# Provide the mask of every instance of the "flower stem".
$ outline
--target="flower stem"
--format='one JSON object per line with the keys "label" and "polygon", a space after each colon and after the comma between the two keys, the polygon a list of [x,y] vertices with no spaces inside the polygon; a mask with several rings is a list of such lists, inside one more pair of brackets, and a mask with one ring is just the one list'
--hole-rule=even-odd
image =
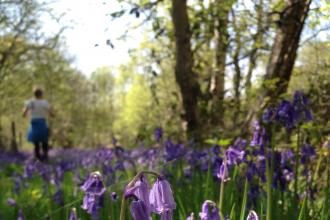
{"label": "flower stem", "polygon": [[225,182],[223,181],[221,181],[220,189],[219,202],[219,209],[221,217],[222,220],[223,218],[222,214],[223,212],[223,204],[224,192],[224,188]]}
{"label": "flower stem", "polygon": [[295,171],[294,188],[294,195],[296,199],[298,196],[298,184],[299,168],[299,164],[300,156],[299,158],[300,146],[300,128],[298,125],[297,134],[297,145],[295,155],[295,161],[296,159],[295,167]]}
{"label": "flower stem", "polygon": [[271,170],[270,165],[268,159],[266,161],[266,170],[267,186],[266,190],[267,192],[267,207],[266,216],[266,220],[271,220],[271,213],[272,203],[271,205],[272,200],[271,185],[271,173],[270,168]]}
{"label": "flower stem", "polygon": [[121,204],[120,219],[121,220],[125,220],[125,216],[126,202],[125,196],[123,195],[122,197]]}

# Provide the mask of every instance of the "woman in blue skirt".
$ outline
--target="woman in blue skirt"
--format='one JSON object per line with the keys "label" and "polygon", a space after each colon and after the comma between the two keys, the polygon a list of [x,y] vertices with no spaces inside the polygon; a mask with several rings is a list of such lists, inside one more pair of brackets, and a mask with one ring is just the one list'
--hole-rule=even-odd
{"label": "woman in blue skirt", "polygon": [[[42,160],[47,161],[48,159],[48,126],[46,120],[48,116],[55,117],[51,110],[49,104],[47,100],[43,99],[43,92],[40,88],[34,89],[34,94],[35,98],[27,101],[25,107],[23,111],[23,118],[30,114],[31,120],[29,128],[27,137],[29,142],[33,143],[35,148],[34,150],[35,156],[38,160]],[[44,154],[41,156],[40,151],[41,146]]]}

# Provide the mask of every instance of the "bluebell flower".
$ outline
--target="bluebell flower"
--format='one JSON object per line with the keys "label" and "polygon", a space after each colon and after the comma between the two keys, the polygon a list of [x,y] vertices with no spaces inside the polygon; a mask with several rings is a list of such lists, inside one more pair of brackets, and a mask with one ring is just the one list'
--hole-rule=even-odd
{"label": "bluebell flower", "polygon": [[288,129],[289,129],[293,128],[294,124],[293,113],[293,107],[290,101],[284,100],[283,99],[279,106],[277,110],[276,116],[276,120],[284,124],[284,126]]}
{"label": "bluebell flower", "polygon": [[233,145],[233,148],[240,150],[245,150],[247,145],[247,140],[244,139],[239,137],[239,138],[236,139]]}
{"label": "bluebell flower", "polygon": [[164,144],[165,150],[165,159],[167,162],[178,158],[184,155],[184,145],[182,144],[175,144],[170,140],[166,140]]}
{"label": "bluebell flower", "polygon": [[168,211],[171,211],[176,208],[176,204],[174,200],[172,191],[170,185],[168,181],[162,177],[158,177],[152,188],[150,192],[150,197],[149,197],[151,208],[152,211],[161,215],[164,214],[168,215]]}
{"label": "bluebell flower", "polygon": [[309,108],[309,101],[302,91],[297,91],[294,93],[293,108],[293,119],[296,125],[297,124],[301,122],[309,121],[313,120],[313,117],[311,112]]}
{"label": "bluebell flower", "polygon": [[105,194],[106,189],[104,186],[102,175],[97,171],[95,171],[90,174],[88,178],[81,187],[82,191],[86,192],[83,199],[83,203],[82,208],[86,210],[94,219],[98,219],[98,210],[102,205],[104,197],[104,192]]}
{"label": "bluebell flower", "polygon": [[117,201],[118,197],[116,192],[111,192],[111,193],[110,197],[112,201]]}
{"label": "bluebell flower", "polygon": [[143,175],[141,175],[139,179],[135,182],[134,186],[130,187],[125,189],[125,198],[134,197],[143,202],[146,207],[146,210],[149,214],[151,211],[151,207],[149,199],[150,190],[149,189],[150,187],[146,177]]}
{"label": "bluebell flower", "polygon": [[230,179],[229,176],[228,166],[225,161],[224,161],[219,168],[217,175],[218,178],[223,182],[225,182],[229,180]]}
{"label": "bluebell flower", "polygon": [[17,205],[16,201],[12,198],[8,198],[7,200],[7,204],[10,206],[16,206]]}
{"label": "bluebell flower", "polygon": [[220,220],[219,211],[214,202],[210,201],[211,200],[207,200],[203,203],[201,213],[200,211],[199,215],[201,219],[202,220]]}
{"label": "bluebell flower", "polygon": [[289,149],[289,150],[282,151],[281,154],[281,165],[284,165],[288,163],[291,164],[295,161],[295,157],[293,151]]}
{"label": "bluebell flower", "polygon": [[228,166],[229,165],[236,165],[241,162],[244,156],[244,151],[242,151],[235,149],[231,147],[229,147],[226,151],[225,153]]}
{"label": "bluebell flower", "polygon": [[86,193],[83,199],[82,209],[86,210],[93,218],[97,219],[98,217],[98,200],[97,195],[90,193]]}
{"label": "bluebell flower", "polygon": [[185,219],[188,220],[195,220],[194,215],[194,213],[192,213]]}
{"label": "bluebell flower", "polygon": [[150,214],[146,206],[143,201],[142,201],[138,199],[133,201],[132,201],[130,205],[130,211],[132,215],[134,220],[151,220]]}
{"label": "bluebell flower", "polygon": [[17,220],[24,220],[23,212],[22,209],[19,209],[18,216]]}
{"label": "bluebell flower", "polygon": [[103,182],[102,176],[99,171],[95,171],[90,174],[88,178],[80,188],[86,193],[91,193],[97,195],[102,195],[105,191],[106,189]]}
{"label": "bluebell flower", "polygon": [[274,120],[275,114],[275,112],[273,108],[267,108],[264,112],[262,116],[262,121],[265,123],[270,123]]}
{"label": "bluebell flower", "polygon": [[61,188],[58,187],[58,188],[53,196],[53,199],[55,203],[61,206],[64,206],[63,192]]}
{"label": "bluebell flower", "polygon": [[78,220],[76,210],[75,208],[72,208],[70,212],[69,220]]}
{"label": "bluebell flower", "polygon": [[255,121],[253,124],[254,131],[253,133],[253,137],[250,143],[250,146],[263,146],[265,143],[266,132],[264,128],[262,127],[261,126],[258,121]]}
{"label": "bluebell flower", "polygon": [[217,145],[213,145],[211,149],[211,151],[215,156],[216,154],[216,156],[220,154],[221,150],[220,146],[216,144]]}
{"label": "bluebell flower", "polygon": [[157,127],[154,132],[154,135],[156,142],[160,142],[160,140],[161,140],[163,135],[163,131],[161,127]]}
{"label": "bluebell flower", "polygon": [[306,164],[311,161],[315,159],[316,157],[316,153],[314,147],[308,144],[305,144],[301,149],[301,162],[302,164]]}
{"label": "bluebell flower", "polygon": [[255,211],[251,210],[248,215],[246,220],[259,220],[259,218]]}

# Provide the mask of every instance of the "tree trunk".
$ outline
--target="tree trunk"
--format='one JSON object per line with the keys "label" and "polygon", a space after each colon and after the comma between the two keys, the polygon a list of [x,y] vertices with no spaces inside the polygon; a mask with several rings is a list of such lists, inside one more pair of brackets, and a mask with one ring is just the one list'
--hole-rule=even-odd
{"label": "tree trunk", "polygon": [[233,56],[233,62],[235,71],[234,75],[233,80],[234,98],[233,96],[234,104],[233,125],[233,127],[236,127],[240,114],[240,104],[241,106],[240,98],[241,94],[240,93],[240,85],[242,76],[241,71],[239,60],[239,56],[241,51],[242,44],[241,39],[241,31],[238,26],[239,26],[239,21],[236,20],[236,17],[234,13],[232,13],[233,15],[233,23],[235,34],[235,48]]}
{"label": "tree trunk", "polygon": [[276,101],[280,95],[286,92],[287,90],[294,65],[301,35],[311,2],[311,0],[288,0],[284,9],[280,14],[280,19],[278,22],[278,27],[266,71],[263,88],[264,86],[263,99],[268,96],[270,101],[268,103],[264,103],[266,107],[271,103]]}
{"label": "tree trunk", "polygon": [[172,20],[174,28],[174,32],[176,48],[175,55],[176,58],[175,71],[176,82],[178,83],[180,90],[182,98],[183,106],[185,112],[183,117],[187,124],[187,133],[189,138],[195,138],[199,135],[198,132],[199,123],[198,118],[198,98],[200,94],[200,87],[196,75],[193,71],[193,54],[191,48],[191,35],[189,27],[189,19],[188,17],[186,0],[172,0]]}
{"label": "tree trunk", "polygon": [[16,128],[14,120],[13,122],[12,120],[11,125],[12,138],[11,143],[11,151],[15,153],[17,153],[18,152],[18,148],[16,138]]}
{"label": "tree trunk", "polygon": [[263,36],[266,31],[263,26],[264,13],[264,9],[263,4],[264,0],[259,0],[259,4],[257,6],[257,31],[253,36],[253,44],[252,49],[249,56],[249,61],[247,75],[246,73],[245,90],[247,100],[250,94],[251,84],[252,74],[256,66],[257,57],[258,55],[258,51],[261,46],[263,42]]}
{"label": "tree trunk", "polygon": [[223,126],[224,122],[223,120],[225,108],[224,110],[225,83],[225,79],[226,59],[227,51],[229,43],[229,36],[227,28],[228,26],[228,19],[230,8],[231,10],[232,3],[229,3],[224,0],[216,0],[215,4],[216,10],[215,24],[216,46],[215,64],[214,79],[214,84],[212,94],[213,92],[212,99],[212,105],[211,124],[216,126],[218,125]]}
{"label": "tree trunk", "polygon": [[297,54],[297,52],[302,31],[310,8],[311,0],[287,0],[284,8],[280,13],[280,18],[277,22],[278,25],[275,38],[268,63],[262,87],[263,90],[258,105],[257,103],[258,109],[254,109],[249,112],[242,127],[243,129],[242,133],[245,134],[248,132],[249,124],[257,112],[261,113],[267,107],[275,103],[281,94],[285,93],[288,87]]}

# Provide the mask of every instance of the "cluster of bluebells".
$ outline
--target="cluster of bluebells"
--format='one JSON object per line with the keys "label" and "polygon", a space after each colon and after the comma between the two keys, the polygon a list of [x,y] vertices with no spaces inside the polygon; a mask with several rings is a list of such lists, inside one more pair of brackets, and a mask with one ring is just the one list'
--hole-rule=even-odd
{"label": "cluster of bluebells", "polygon": [[162,176],[158,176],[155,182],[151,188],[150,187],[147,179],[144,174],[138,174],[137,180],[129,184],[128,185],[125,190],[125,199],[132,198],[130,209],[132,216],[134,220],[151,220],[151,214],[155,213],[161,216],[161,220],[172,220],[173,211],[176,207],[176,204],[174,200],[172,191],[169,182]]}
{"label": "cluster of bluebells", "polygon": [[[132,150],[124,149],[114,140],[114,149],[102,148],[95,150],[78,150],[74,149],[53,151],[51,157],[56,158],[60,155],[60,160],[54,159],[52,165],[42,163],[38,161],[29,160],[24,156],[20,163],[24,164],[24,175],[13,174],[14,192],[18,194],[23,187],[28,187],[28,180],[38,175],[44,180],[46,191],[48,183],[55,185],[56,191],[53,196],[53,201],[59,205],[64,206],[63,195],[61,186],[65,172],[72,172],[75,184],[80,185],[85,194],[82,206],[95,220],[98,216],[98,210],[102,207],[106,187],[118,181],[120,177],[118,173],[128,169],[143,168],[150,170],[159,165],[174,164],[179,159],[184,161],[184,175],[189,182],[195,170],[206,171],[210,168],[214,177],[223,182],[228,181],[230,170],[237,165],[244,164],[246,177],[249,182],[248,200],[256,200],[262,189],[259,184],[266,181],[265,173],[266,169],[266,159],[270,157],[265,147],[269,146],[269,138],[265,129],[259,123],[255,121],[253,137],[250,142],[240,138],[227,148],[215,144],[211,149],[196,149],[191,146],[187,147],[181,143],[177,143],[170,140],[163,141],[163,132],[160,127],[155,130],[156,146],[148,148],[136,148]],[[133,218],[137,220],[150,220],[152,213],[159,214],[163,220],[172,219],[173,211],[176,207],[170,186],[165,177],[159,176],[151,188],[146,177],[142,174],[133,185],[125,189],[125,197],[131,200],[130,208]],[[267,110],[263,117],[263,123],[277,122],[283,124],[286,128],[291,129],[301,123],[313,119],[308,107],[309,103],[306,97],[300,92],[296,92],[292,102],[285,100],[276,108]],[[293,165],[297,162],[291,149],[279,152],[275,151],[272,156],[276,165],[274,168],[273,187],[286,191],[288,183],[294,179]],[[308,143],[300,147],[300,162],[305,168],[303,173],[308,177],[308,164],[315,159],[316,155],[315,149]],[[202,219],[216,219],[217,207],[206,201],[199,216]],[[98,172],[94,172],[84,181],[79,170],[81,166],[88,172],[97,169],[102,170],[103,176]],[[0,153],[0,165],[2,160],[16,163],[17,159]],[[252,210],[249,214],[248,220],[259,219]],[[113,201],[117,201],[117,194],[113,192],[108,195]],[[196,217],[192,214],[187,219],[192,220]],[[8,204],[15,204],[15,201],[8,200]],[[329,147],[330,143],[326,143],[324,147]],[[255,181],[256,177],[262,181]],[[76,215],[72,214],[74,220]]]}
{"label": "cluster of bluebells", "polygon": [[280,104],[275,108],[268,108],[265,112],[262,118],[265,123],[269,123],[274,121],[283,124],[289,131],[301,123],[311,121],[313,117],[309,107],[310,103],[308,99],[302,91],[296,91],[292,101],[286,100],[282,100]]}

